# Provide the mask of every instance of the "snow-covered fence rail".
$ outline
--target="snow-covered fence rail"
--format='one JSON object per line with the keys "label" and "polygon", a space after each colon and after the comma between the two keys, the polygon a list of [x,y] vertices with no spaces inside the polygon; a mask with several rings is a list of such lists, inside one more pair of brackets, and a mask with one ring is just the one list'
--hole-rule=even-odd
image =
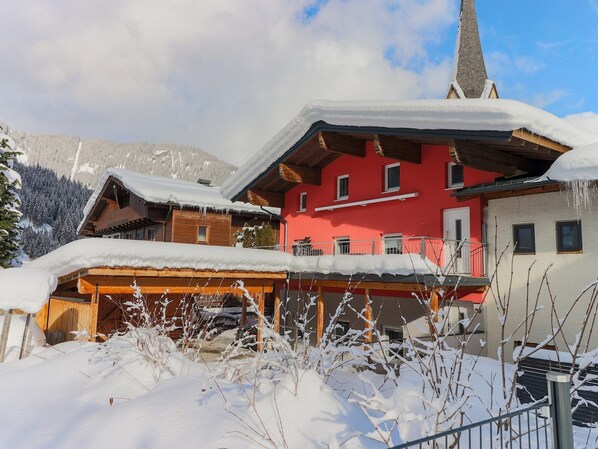
{"label": "snow-covered fence rail", "polygon": [[574,449],[572,416],[571,411],[571,400],[569,393],[571,382],[570,375],[559,373],[551,372],[546,374],[548,399],[527,407],[484,420],[396,446],[391,449],[545,449]]}
{"label": "snow-covered fence rail", "polygon": [[550,442],[550,421],[544,412],[547,404],[543,402],[529,407],[482,421],[446,431],[435,435],[409,442],[394,447],[391,449],[449,449],[453,448],[470,449],[501,449],[505,448],[514,449],[551,449]]}
{"label": "snow-covered fence rail", "polygon": [[424,257],[441,267],[446,274],[461,274],[476,277],[482,277],[487,275],[485,260],[486,244],[464,240],[449,240],[440,238],[417,236],[397,236],[391,238],[367,240],[339,240],[327,242],[311,242],[309,238],[288,245],[268,247],[263,247],[259,249],[279,249],[284,252],[298,256],[336,256],[391,255],[409,254]]}

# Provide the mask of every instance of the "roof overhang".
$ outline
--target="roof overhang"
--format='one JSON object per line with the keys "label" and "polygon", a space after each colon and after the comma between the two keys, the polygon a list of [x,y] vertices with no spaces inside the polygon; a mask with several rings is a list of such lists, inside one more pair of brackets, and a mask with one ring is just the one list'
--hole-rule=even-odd
{"label": "roof overhang", "polygon": [[358,158],[365,157],[365,141],[372,141],[379,156],[415,163],[421,162],[421,145],[443,145],[448,147],[453,161],[464,165],[510,177],[525,174],[542,174],[557,157],[572,148],[524,129],[510,131],[441,129],[429,130],[367,126],[353,126],[335,125],[319,121],[312,125],[306,133],[277,159],[263,170],[252,180],[232,196],[232,200],[247,201],[261,206],[284,207],[284,194],[300,183],[320,185],[322,169],[343,155],[347,155]]}

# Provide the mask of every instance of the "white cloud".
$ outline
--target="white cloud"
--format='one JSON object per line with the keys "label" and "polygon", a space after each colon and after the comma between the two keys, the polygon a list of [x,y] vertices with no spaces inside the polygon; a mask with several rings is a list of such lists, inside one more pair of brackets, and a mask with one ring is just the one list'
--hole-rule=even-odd
{"label": "white cloud", "polygon": [[598,140],[598,113],[592,112],[581,112],[583,113],[572,114],[563,118],[571,124],[591,132],[597,135],[597,142]]}
{"label": "white cloud", "polygon": [[[303,21],[303,11],[313,0],[180,0],[172,3],[161,0],[32,1],[0,3],[0,15],[12,18],[3,24],[3,56],[0,96],[4,118],[16,128],[77,134],[86,137],[102,137],[128,141],[145,140],[194,144],[236,164],[244,161],[299,111],[306,102],[315,99],[392,99],[443,96],[447,90],[451,60],[430,61],[426,47],[441,40],[458,17],[454,0],[331,0],[323,4],[317,15],[308,22]],[[392,46],[396,59],[392,64],[383,57],[386,50]],[[420,62],[418,71],[408,68],[414,59]]]}
{"label": "white cloud", "polygon": [[530,103],[535,106],[542,109],[546,108],[551,105],[564,98],[570,94],[568,92],[562,89],[556,89],[545,93],[541,93],[536,95],[531,99]]}

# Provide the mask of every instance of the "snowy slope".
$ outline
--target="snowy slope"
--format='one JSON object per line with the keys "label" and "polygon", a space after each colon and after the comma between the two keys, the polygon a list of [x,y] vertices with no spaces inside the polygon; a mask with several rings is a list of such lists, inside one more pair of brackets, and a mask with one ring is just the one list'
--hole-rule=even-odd
{"label": "snowy slope", "polygon": [[18,160],[27,165],[39,165],[54,171],[60,175],[94,188],[106,168],[119,167],[154,175],[187,180],[196,182],[198,178],[211,179],[214,185],[219,185],[234,171],[235,167],[195,147],[172,144],[129,143],[123,144],[107,140],[83,140],[75,136],[35,134],[17,131],[9,133],[24,153]]}

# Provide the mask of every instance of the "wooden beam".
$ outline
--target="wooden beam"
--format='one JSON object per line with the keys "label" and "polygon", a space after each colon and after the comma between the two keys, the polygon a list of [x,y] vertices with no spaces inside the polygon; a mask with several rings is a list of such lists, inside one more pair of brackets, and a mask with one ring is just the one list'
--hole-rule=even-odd
{"label": "wooden beam", "polygon": [[263,291],[253,296],[257,299],[258,311],[257,333],[256,337],[257,343],[257,351],[261,352],[263,348],[263,330],[264,324],[265,302],[265,295]]}
{"label": "wooden beam", "polygon": [[321,186],[321,169],[300,166],[281,163],[279,166],[279,174],[282,180],[292,183],[314,185]]}
{"label": "wooden beam", "polygon": [[[438,317],[439,307],[439,296],[438,291],[439,290],[435,289],[431,292],[429,309],[430,311],[430,316],[428,317],[429,323],[428,321],[430,332],[430,336],[433,340],[437,340],[437,329],[436,325],[439,321]],[[433,320],[431,319],[433,314],[434,316]]]}
{"label": "wooden beam", "polygon": [[324,326],[324,299],[322,286],[319,286],[318,289],[317,304],[317,308],[316,313],[317,311],[316,330],[317,340],[316,344],[319,344],[323,336]]}
{"label": "wooden beam", "polygon": [[244,330],[247,323],[247,297],[243,294],[242,301],[242,311],[240,325],[241,329]]}
{"label": "wooden beam", "polygon": [[[125,287],[129,288],[135,281],[142,287],[153,287],[160,289],[185,288],[191,290],[195,290],[203,288],[238,288],[237,283],[237,279],[199,279],[177,278],[136,278],[132,276],[123,277],[99,276],[89,275],[79,279],[78,284],[79,289],[83,288],[88,290],[98,284],[104,287]],[[273,287],[273,280],[249,279],[244,280],[244,287],[248,289],[255,288],[260,288],[263,286]]]}
{"label": "wooden beam", "polygon": [[400,160],[418,164],[421,164],[421,144],[406,140],[384,135],[374,135],[374,148],[377,154],[382,157],[386,157]]}
{"label": "wooden beam", "polygon": [[335,133],[323,132],[319,132],[317,136],[318,142],[321,150],[327,152],[348,155],[365,158],[366,154],[365,140]]}
{"label": "wooden beam", "polygon": [[[426,287],[424,284],[410,283],[388,282],[352,281],[315,280],[309,282],[323,288],[329,287],[332,288],[341,288],[348,291],[371,289],[369,290],[390,291],[412,293],[422,293],[426,291]],[[469,286],[459,285],[458,290],[463,292],[472,293],[482,293],[486,291],[487,287],[485,286]]]}
{"label": "wooden beam", "polygon": [[256,190],[252,189],[247,191],[248,201],[252,204],[260,206],[282,208],[284,207],[284,193],[263,191],[261,190]]}
{"label": "wooden beam", "polygon": [[274,313],[273,324],[274,332],[278,334],[280,331],[281,297],[281,289],[280,285],[276,284],[274,286]]}
{"label": "wooden beam", "polygon": [[[233,294],[242,295],[246,289],[251,294],[255,294],[262,291],[262,287],[251,287],[245,286],[243,291],[237,286],[180,286],[176,287],[160,286],[148,286],[140,285],[141,294],[150,294],[161,295],[166,292],[169,294],[193,294],[216,295]],[[115,285],[109,286],[103,285],[99,287],[99,294],[110,295],[122,294],[125,295],[132,295],[135,291],[132,287],[124,285]],[[93,285],[82,281],[79,291],[82,294],[93,294],[95,289]],[[263,288],[266,293],[272,292],[272,286],[264,286]]]}
{"label": "wooden beam", "polygon": [[513,176],[517,174],[518,168],[514,163],[509,164],[504,162],[496,161],[486,157],[486,150],[472,151],[472,149],[461,142],[451,142],[449,145],[449,153],[452,161],[460,164],[481,170],[498,173],[501,173],[508,177]]}
{"label": "wooden beam", "polygon": [[2,330],[0,334],[0,363],[3,363],[5,359],[8,343],[8,339],[11,322],[12,317],[13,313],[13,309],[9,309],[6,314],[2,315],[4,316]]}
{"label": "wooden beam", "polygon": [[542,136],[533,133],[525,129],[520,129],[512,132],[512,136],[528,142],[536,144],[542,147],[548,148],[552,150],[556,151],[560,153],[564,153],[570,151],[571,147],[564,145]]}
{"label": "wooden beam", "polygon": [[286,271],[274,272],[240,271],[191,270],[185,269],[181,270],[171,269],[160,270],[152,269],[141,269],[133,268],[129,269],[123,268],[93,268],[87,270],[80,277],[92,275],[116,277],[122,276],[140,278],[144,277],[171,278],[186,278],[189,280],[196,280],[205,279],[220,280],[229,279],[233,281],[241,279],[265,279],[269,280],[274,279],[281,280],[286,279]]}
{"label": "wooden beam", "polygon": [[35,313],[26,313],[26,322],[23,334],[19,356],[19,360],[29,353],[28,347],[29,347],[31,332],[31,324],[32,318],[35,319]]}
{"label": "wooden beam", "polygon": [[373,321],[373,316],[371,303],[370,296],[370,290],[366,287],[365,294],[365,305],[364,309],[365,311],[364,316],[366,321],[365,326],[366,330],[365,335],[365,343],[371,343],[373,339],[372,338],[373,333],[372,328],[370,323]]}
{"label": "wooden beam", "polygon": [[90,320],[89,327],[88,332],[89,330],[90,337],[89,337],[91,341],[95,341],[96,336],[97,332],[97,326],[99,305],[100,293],[100,289],[98,285],[94,285],[94,290],[95,290],[92,294],[91,300],[89,320]]}

